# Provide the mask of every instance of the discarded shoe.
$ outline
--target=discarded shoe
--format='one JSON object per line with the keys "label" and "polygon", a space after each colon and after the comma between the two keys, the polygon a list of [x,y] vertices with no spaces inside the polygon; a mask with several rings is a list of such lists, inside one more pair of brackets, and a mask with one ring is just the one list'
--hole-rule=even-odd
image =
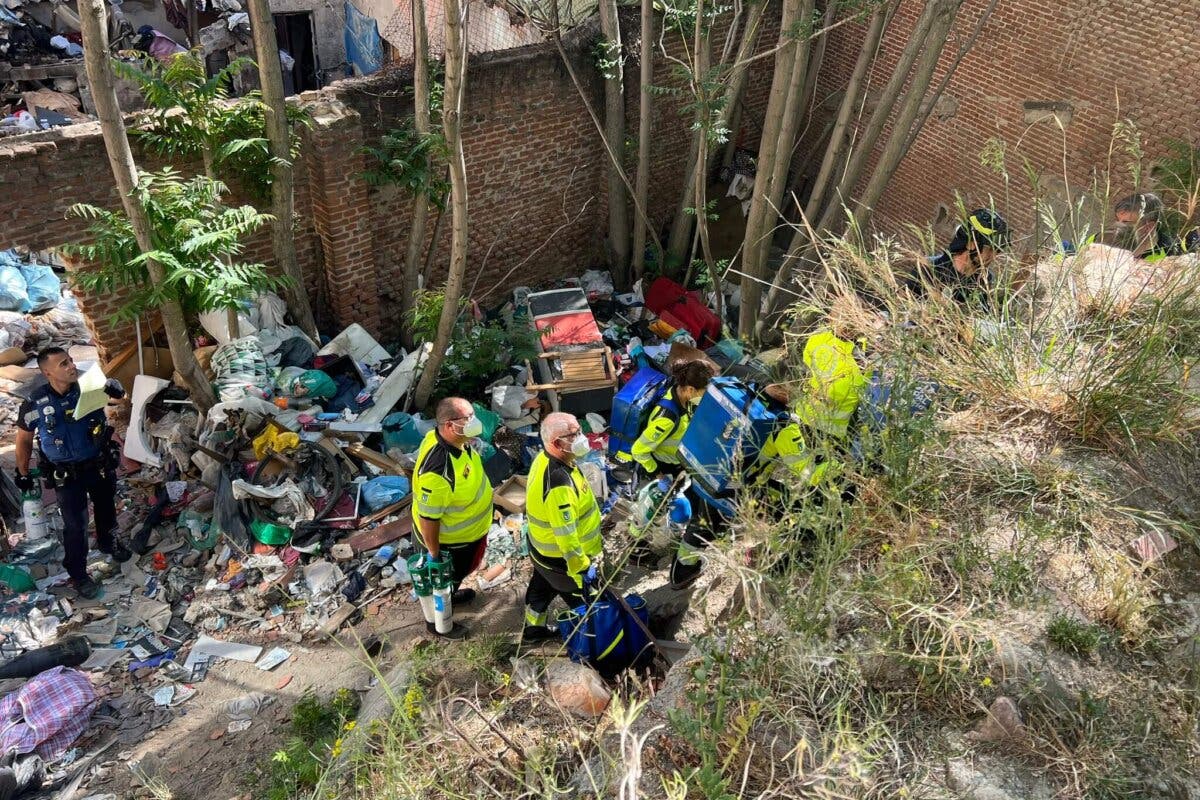
{"label": "discarded shoe", "polygon": [[670,565],[669,578],[671,588],[677,590],[683,590],[696,581],[702,571],[702,561],[698,560],[692,564],[684,564],[676,557]]}
{"label": "discarded shoe", "polygon": [[88,578],[78,581],[72,581],[72,585],[79,596],[86,599],[95,599],[101,594],[102,590],[100,584]]}
{"label": "discarded shoe", "polygon": [[427,622],[426,625],[427,632],[434,636],[451,640],[461,640],[467,638],[469,631],[466,627],[457,623],[452,623],[452,629],[447,633],[439,633],[436,628],[435,624]]}
{"label": "discarded shoe", "polygon": [[523,628],[522,635],[522,643],[531,643],[550,640],[558,638],[558,632],[545,626],[537,625],[527,625]]}
{"label": "discarded shoe", "polygon": [[129,560],[134,555],[131,551],[119,542],[114,540],[112,545],[109,549],[100,548],[101,552],[111,556],[114,562],[119,563],[123,563]]}
{"label": "discarded shoe", "polygon": [[454,592],[451,597],[452,606],[464,606],[473,603],[476,598],[477,594],[475,590],[470,588],[463,588]]}

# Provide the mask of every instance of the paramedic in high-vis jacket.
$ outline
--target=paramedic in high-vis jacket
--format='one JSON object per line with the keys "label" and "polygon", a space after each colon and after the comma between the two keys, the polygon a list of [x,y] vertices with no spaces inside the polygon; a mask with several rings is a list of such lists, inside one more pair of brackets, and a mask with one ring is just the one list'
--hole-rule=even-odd
{"label": "paramedic in high-vis jacket", "polygon": [[557,412],[545,416],[540,429],[544,449],[534,459],[527,478],[526,515],[533,570],[526,593],[523,640],[530,642],[558,637],[557,633],[547,626],[549,606],[556,596],[561,597],[570,609],[584,603],[583,586],[596,583],[598,562],[602,551],[600,508],[588,482],[575,462],[589,452],[588,442],[577,419],[573,415]]}
{"label": "paramedic in high-vis jacket", "polygon": [[[76,591],[84,598],[95,598],[102,590],[87,572],[89,498],[93,509],[98,549],[118,562],[128,561],[132,553],[113,537],[116,527],[114,466],[107,447],[112,436],[103,407],[76,419],[74,415],[80,396],[78,369],[69,354],[61,348],[51,347],[38,353],[38,366],[48,382],[23,403],[18,414],[16,447],[17,487],[23,491],[31,489],[35,480],[30,474],[35,439],[40,452],[39,469],[48,485],[55,487],[63,521],[64,566]],[[104,390],[109,398],[120,399],[125,393],[118,381],[108,380]]]}
{"label": "paramedic in high-vis jacket", "polygon": [[619,461],[636,463],[642,473],[648,477],[660,474],[677,475],[682,469],[679,453],[679,446],[690,422],[694,410],[716,372],[715,364],[703,358],[679,359],[670,366],[671,385],[651,411],[644,427],[628,453],[620,452],[617,457]]}

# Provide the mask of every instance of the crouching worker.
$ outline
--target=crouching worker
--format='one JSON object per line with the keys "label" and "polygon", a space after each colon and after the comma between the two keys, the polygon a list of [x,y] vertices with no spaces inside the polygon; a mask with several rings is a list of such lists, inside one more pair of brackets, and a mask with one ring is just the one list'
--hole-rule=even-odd
{"label": "crouching worker", "polygon": [[680,443],[689,425],[694,408],[704,394],[709,383],[716,373],[715,365],[706,359],[681,359],[670,366],[671,386],[651,411],[646,424],[628,453],[620,452],[617,457],[619,461],[636,463],[640,471],[647,477],[659,474],[677,475],[682,468],[678,451]]}
{"label": "crouching worker", "polygon": [[561,597],[570,609],[584,603],[583,589],[586,582],[596,582],[596,569],[602,550],[599,506],[586,478],[576,465],[576,460],[587,454],[589,447],[577,419],[567,413],[551,413],[543,420],[540,431],[544,449],[534,459],[527,478],[526,514],[533,571],[526,594],[523,640],[529,642],[554,638],[558,634],[547,626],[549,605],[556,596]]}
{"label": "crouching worker", "polygon": [[1007,222],[998,212],[981,208],[970,212],[964,222],[958,226],[952,239],[944,250],[916,266],[915,273],[906,279],[908,287],[918,293],[929,291],[946,293],[958,304],[988,305],[987,293],[996,283],[995,265],[998,254],[1009,247],[1010,234]]}
{"label": "crouching worker", "polygon": [[[413,520],[421,542],[431,558],[450,563],[452,576],[452,608],[471,604],[477,595],[473,589],[459,589],[463,580],[478,568],[485,552],[487,535],[493,518],[493,488],[485,472],[480,455],[470,444],[472,439],[482,433],[483,425],[466,399],[452,397],[441,400],[436,409],[436,428],[425,436],[418,451],[413,473]],[[453,639],[463,638],[468,632],[464,626],[454,623],[450,633],[438,634],[433,623],[427,623],[428,632]]]}
{"label": "crouching worker", "polygon": [[[36,437],[40,453],[40,470],[50,485],[55,486],[63,521],[64,566],[76,591],[84,598],[96,598],[102,589],[87,573],[89,498],[92,504],[98,549],[118,562],[127,561],[133,554],[114,537],[116,526],[114,465],[108,449],[112,434],[103,406],[77,419],[74,414],[81,396],[78,370],[70,355],[62,348],[50,347],[40,352],[37,359],[40,370],[48,382],[23,403],[18,413],[16,446],[17,486],[21,491],[33,490],[36,478],[30,476],[30,462]],[[125,392],[117,381],[109,380],[104,389],[107,396],[114,399],[123,397]]]}

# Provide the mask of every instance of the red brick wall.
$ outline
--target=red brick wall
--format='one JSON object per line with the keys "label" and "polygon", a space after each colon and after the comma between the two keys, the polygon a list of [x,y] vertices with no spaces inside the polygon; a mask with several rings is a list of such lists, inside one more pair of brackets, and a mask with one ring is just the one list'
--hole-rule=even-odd
{"label": "red brick wall", "polygon": [[[605,263],[606,203],[606,159],[599,136],[556,50],[550,45],[471,57],[463,128],[470,201],[469,250],[466,287],[487,305],[498,303],[516,285],[534,285]],[[402,321],[395,312],[411,215],[411,198],[395,189],[368,187],[361,176],[368,164],[360,149],[411,114],[411,76],[402,69],[340,84],[301,97],[313,116],[296,169],[295,235],[299,260],[322,328],[331,332],[357,320],[389,344],[398,337]],[[86,225],[65,215],[70,204],[81,201],[115,208],[118,203],[98,126],[94,123],[0,142],[0,249],[17,244],[42,249],[81,238]],[[691,120],[679,113],[683,98],[658,95],[655,100],[650,214],[658,225],[666,222],[678,200]],[[594,111],[603,114],[603,86],[588,54],[597,32],[586,28],[572,35],[573,64]],[[81,303],[93,321],[100,346],[110,354],[130,343],[129,329],[110,326],[108,316],[122,299],[83,297]],[[770,81],[770,62],[764,58],[751,73],[747,96],[746,143],[754,145]],[[433,285],[441,284],[448,259],[449,220],[434,250]],[[630,63],[628,132],[636,140],[638,103],[636,64]],[[248,257],[271,263],[270,240],[265,231],[247,246]],[[655,85],[679,84],[668,63],[657,55]],[[778,19],[761,33],[760,48],[770,47],[777,35]],[[677,57],[682,50],[678,36],[667,36],[667,46]],[[624,19],[630,43],[637,37],[635,19]],[[630,178],[637,149],[628,147]],[[432,237],[432,213],[426,236]]]}
{"label": "red brick wall", "polygon": [[[1168,139],[1196,140],[1200,130],[1200,74],[1195,63],[1195,3],[1185,0],[1151,3],[1122,0],[1051,3],[1029,0],[1001,0],[976,46],[968,53],[945,92],[959,104],[955,115],[945,120],[933,115],[894,177],[878,209],[877,225],[894,232],[907,223],[931,223],[940,203],[952,208],[956,190],[970,205],[986,204],[991,194],[1019,229],[1029,233],[1034,223],[1033,191],[1022,170],[1025,161],[1043,178],[1043,193],[1063,195],[1087,189],[1096,175],[1107,171],[1114,122],[1130,118],[1138,126],[1147,160],[1165,153]],[[850,75],[864,33],[861,25],[839,29],[831,39],[821,87],[828,92],[841,89]],[[904,0],[873,71],[872,87],[880,88],[890,75],[923,4],[918,0]],[[989,0],[967,0],[940,63],[939,80]],[[1064,134],[1053,122],[1026,123],[1025,102],[1070,102],[1074,114]],[[980,164],[980,152],[993,136],[1006,142],[1010,181]],[[1114,196],[1131,190],[1129,156],[1118,151],[1113,164]]]}

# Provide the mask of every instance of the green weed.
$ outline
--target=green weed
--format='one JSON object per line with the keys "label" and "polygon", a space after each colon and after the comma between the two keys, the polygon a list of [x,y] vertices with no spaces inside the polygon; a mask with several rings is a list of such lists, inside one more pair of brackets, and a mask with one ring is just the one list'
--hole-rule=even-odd
{"label": "green weed", "polygon": [[1066,653],[1083,656],[1091,656],[1104,640],[1103,632],[1101,628],[1064,615],[1055,615],[1047,625],[1046,634],[1048,641],[1056,648]]}

